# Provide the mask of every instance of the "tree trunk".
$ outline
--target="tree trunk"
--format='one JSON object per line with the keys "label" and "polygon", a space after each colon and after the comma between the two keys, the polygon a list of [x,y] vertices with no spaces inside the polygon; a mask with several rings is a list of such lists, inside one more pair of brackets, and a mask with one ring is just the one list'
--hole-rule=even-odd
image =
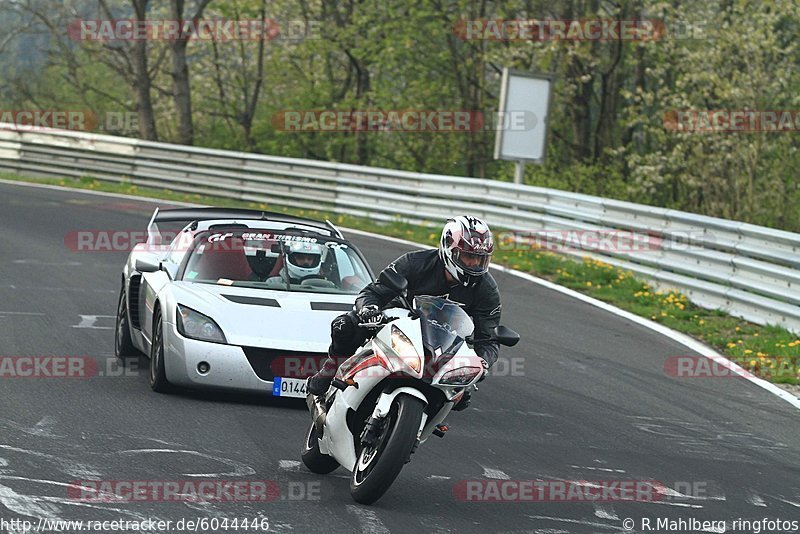
{"label": "tree trunk", "polygon": [[186,59],[186,49],[189,41],[184,40],[179,40],[171,45],[172,55],[172,64],[173,96],[178,120],[177,141],[181,144],[192,145],[194,140],[191,94],[188,65]]}
{"label": "tree trunk", "polygon": [[[143,139],[157,141],[158,137],[151,95],[152,81],[149,74],[147,40],[137,40],[132,47],[132,62],[134,78],[133,85],[139,121],[139,134]],[[145,20],[147,7],[149,0],[131,0],[138,20]]]}
{"label": "tree trunk", "polygon": [[[241,124],[244,131],[246,148],[247,151],[252,151],[255,146],[255,142],[252,136],[252,129],[258,102],[260,98],[264,77],[265,44],[266,36],[262,34],[259,39],[256,75],[256,79],[251,93],[247,95],[248,88],[245,86],[245,93],[244,112],[242,116]],[[266,20],[266,0],[262,0],[259,16],[261,20]],[[242,65],[246,65],[246,58],[244,53],[242,53]]]}
{"label": "tree trunk", "polygon": [[[178,119],[178,143],[192,146],[194,140],[191,91],[189,71],[186,57],[190,36],[182,36],[171,43],[172,61],[171,75],[173,82],[173,97]],[[185,0],[170,0],[170,14],[172,19],[180,22],[182,28],[184,17]],[[199,0],[197,10],[191,20],[199,20],[203,15],[204,9],[212,0]]]}

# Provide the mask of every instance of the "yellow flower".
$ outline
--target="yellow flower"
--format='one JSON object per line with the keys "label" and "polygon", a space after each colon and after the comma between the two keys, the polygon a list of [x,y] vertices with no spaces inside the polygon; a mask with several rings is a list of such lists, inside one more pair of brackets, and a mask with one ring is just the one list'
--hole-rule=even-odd
{"label": "yellow flower", "polygon": [[704,325],[705,321],[704,320],[700,320],[699,323],[699,325]]}
{"label": "yellow flower", "polygon": [[587,281],[586,284],[589,288],[590,287],[592,286],[592,282],[591,281]]}
{"label": "yellow flower", "polygon": [[736,347],[736,344],[734,343],[728,342],[727,345],[728,348],[732,348]]}
{"label": "yellow flower", "polygon": [[734,329],[738,332],[740,331],[740,327],[738,326]]}
{"label": "yellow flower", "polygon": [[665,312],[661,312],[661,316],[663,317],[667,316],[667,313]]}
{"label": "yellow flower", "polygon": [[755,338],[756,337],[759,337],[759,333],[757,332],[753,334]]}
{"label": "yellow flower", "polygon": [[750,363],[751,366],[755,366],[757,364],[756,360],[751,360]]}
{"label": "yellow flower", "polygon": [[745,354],[751,354],[752,352],[752,350],[748,349],[746,349],[745,352]]}

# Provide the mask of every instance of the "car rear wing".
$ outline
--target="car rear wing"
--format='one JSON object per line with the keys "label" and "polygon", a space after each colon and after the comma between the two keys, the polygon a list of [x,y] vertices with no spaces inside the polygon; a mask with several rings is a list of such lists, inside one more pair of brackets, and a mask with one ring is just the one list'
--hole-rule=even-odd
{"label": "car rear wing", "polygon": [[[173,238],[165,240],[165,231],[159,228],[159,223],[181,223],[181,229],[191,223],[209,220],[253,220],[286,223],[296,225],[304,229],[317,232],[322,231],[334,237],[342,239],[344,235],[327,219],[324,224],[313,219],[266,211],[230,208],[199,207],[195,208],[162,209],[156,208],[148,224],[148,243],[152,245],[168,244]],[[169,225],[174,228],[175,224]]]}

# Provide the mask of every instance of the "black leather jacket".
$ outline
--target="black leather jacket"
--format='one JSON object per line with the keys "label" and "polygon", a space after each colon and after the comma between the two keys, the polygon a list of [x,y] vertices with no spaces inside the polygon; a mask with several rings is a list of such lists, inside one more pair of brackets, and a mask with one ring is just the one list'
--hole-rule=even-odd
{"label": "black leather jacket", "polygon": [[[472,318],[475,327],[474,338],[478,340],[491,338],[493,329],[500,324],[501,306],[499,293],[496,282],[490,273],[483,275],[475,287],[465,287],[457,282],[449,284],[445,277],[445,267],[436,249],[408,252],[386,267],[404,276],[408,281],[408,301],[417,295],[441,296],[465,305],[464,309]],[[376,305],[384,310],[396,296],[394,292],[376,280],[365,287],[357,297],[355,305],[356,312],[367,305]],[[476,353],[492,365],[498,359],[499,345],[495,342],[475,344]]]}

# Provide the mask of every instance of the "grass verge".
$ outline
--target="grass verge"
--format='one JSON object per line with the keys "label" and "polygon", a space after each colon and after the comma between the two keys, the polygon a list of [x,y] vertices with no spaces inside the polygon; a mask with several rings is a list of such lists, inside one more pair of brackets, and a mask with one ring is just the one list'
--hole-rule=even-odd
{"label": "grass verge", "polygon": [[[631,273],[587,257],[580,261],[548,251],[530,247],[495,251],[493,262],[537,276],[588,295],[691,336],[711,346],[752,373],[774,383],[796,385],[800,383],[800,337],[780,327],[756,325],[717,310],[706,310],[695,305],[677,290],[657,290]],[[329,219],[338,225],[432,245],[438,243],[439,233],[438,228],[427,228],[400,222],[379,223],[369,219],[321,211],[297,209],[194,194],[177,193],[166,189],[142,187],[126,183],[115,183],[86,178],[77,179],[63,178],[32,178],[0,173],[6,179],[133,195],[158,199],[228,207],[263,209],[319,219]]]}

